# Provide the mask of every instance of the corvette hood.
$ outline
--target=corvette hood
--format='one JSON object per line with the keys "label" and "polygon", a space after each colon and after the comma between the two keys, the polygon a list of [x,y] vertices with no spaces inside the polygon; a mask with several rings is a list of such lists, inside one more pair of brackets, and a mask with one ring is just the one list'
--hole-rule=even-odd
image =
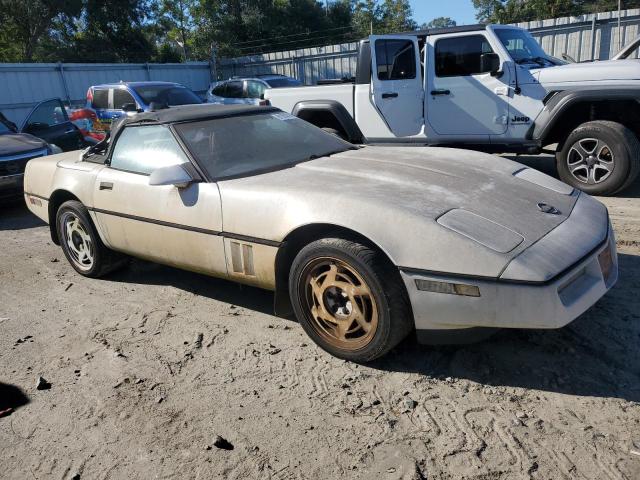
{"label": "corvette hood", "polygon": [[[225,231],[277,242],[284,240],[290,232],[303,225],[314,223],[337,225],[362,234],[380,246],[398,266],[470,275],[499,276],[510,261],[566,220],[580,195],[568,186],[550,177],[503,158],[471,151],[431,147],[403,147],[397,148],[367,147],[299,164],[294,167],[255,176],[218,182],[222,199]],[[541,211],[537,204],[553,208],[552,213]]]}
{"label": "corvette hood", "polygon": [[542,86],[553,86],[561,84],[566,84],[573,85],[583,83],[589,85],[593,82],[601,83],[604,82],[615,82],[636,81],[640,80],[640,62],[633,60],[610,60],[608,61],[603,61],[580,63],[575,63],[541,69],[535,74]]}
{"label": "corvette hood", "polygon": [[16,134],[11,133],[0,135],[0,158],[7,156],[16,155],[44,148],[47,146],[46,142],[29,134]]}

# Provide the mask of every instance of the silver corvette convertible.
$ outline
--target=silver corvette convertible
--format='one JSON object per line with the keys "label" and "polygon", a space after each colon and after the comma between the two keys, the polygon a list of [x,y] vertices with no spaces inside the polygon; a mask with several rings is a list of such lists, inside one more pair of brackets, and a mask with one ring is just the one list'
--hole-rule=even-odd
{"label": "silver corvette convertible", "polygon": [[618,278],[614,236],[605,207],[593,198],[547,176],[506,159],[476,152],[437,148],[409,148],[355,147],[301,120],[270,107],[201,105],[180,107],[130,116],[113,127],[111,138],[90,149],[31,160],[27,166],[24,184],[26,203],[35,214],[50,224],[52,240],[61,246],[72,267],[83,276],[99,277],[126,263],[129,255],[275,291],[276,314],[294,314],[313,341],[335,356],[356,361],[369,361],[386,353],[414,330],[422,342],[432,343],[498,328],[560,328],[575,319],[605,294]]}

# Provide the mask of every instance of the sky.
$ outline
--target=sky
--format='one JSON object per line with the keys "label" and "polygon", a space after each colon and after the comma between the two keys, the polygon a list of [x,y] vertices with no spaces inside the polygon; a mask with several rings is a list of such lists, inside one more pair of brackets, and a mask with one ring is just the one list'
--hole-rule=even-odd
{"label": "sky", "polygon": [[411,0],[413,11],[415,21],[420,25],[437,17],[450,17],[457,22],[458,25],[471,24],[477,23],[475,17],[475,11],[471,0]]}

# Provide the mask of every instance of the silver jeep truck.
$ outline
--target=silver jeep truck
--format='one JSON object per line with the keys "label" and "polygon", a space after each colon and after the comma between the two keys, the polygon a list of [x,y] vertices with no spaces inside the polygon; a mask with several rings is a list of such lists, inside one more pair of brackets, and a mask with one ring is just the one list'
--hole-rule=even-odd
{"label": "silver jeep truck", "polygon": [[570,64],[547,55],[527,31],[513,26],[497,25],[475,25],[370,37],[360,42],[356,77],[326,85],[268,90],[265,95],[271,104],[355,143],[405,143],[463,147],[492,152],[538,154],[554,144],[559,176],[563,181],[590,194],[612,195],[628,187],[640,171],[640,62],[632,59]]}

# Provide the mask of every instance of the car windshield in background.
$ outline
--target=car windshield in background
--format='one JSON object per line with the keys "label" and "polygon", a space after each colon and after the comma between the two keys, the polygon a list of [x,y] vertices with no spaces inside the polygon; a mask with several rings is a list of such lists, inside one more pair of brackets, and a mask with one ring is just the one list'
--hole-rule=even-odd
{"label": "car windshield in background", "polygon": [[498,37],[516,63],[531,63],[538,64],[542,66],[553,65],[548,56],[532,36],[523,30],[517,29],[496,29],[495,32]]}
{"label": "car windshield in background", "polygon": [[289,78],[276,78],[272,79],[265,79],[266,83],[273,88],[280,88],[291,87],[302,86],[302,82],[295,79]]}
{"label": "car windshield in background", "polygon": [[6,124],[1,121],[0,122],[0,134],[13,133],[13,130],[9,128]]}
{"label": "car windshield in background", "polygon": [[141,86],[133,87],[134,90],[147,105],[153,102],[165,104],[169,106],[173,106],[204,103],[194,92],[185,87],[179,86],[153,85],[149,86]]}
{"label": "car windshield in background", "polygon": [[262,114],[245,115],[179,124],[174,127],[201,166],[215,179],[243,176],[290,167],[300,162],[347,150],[355,147],[332,135],[326,133],[306,122],[283,112],[271,112]]}

